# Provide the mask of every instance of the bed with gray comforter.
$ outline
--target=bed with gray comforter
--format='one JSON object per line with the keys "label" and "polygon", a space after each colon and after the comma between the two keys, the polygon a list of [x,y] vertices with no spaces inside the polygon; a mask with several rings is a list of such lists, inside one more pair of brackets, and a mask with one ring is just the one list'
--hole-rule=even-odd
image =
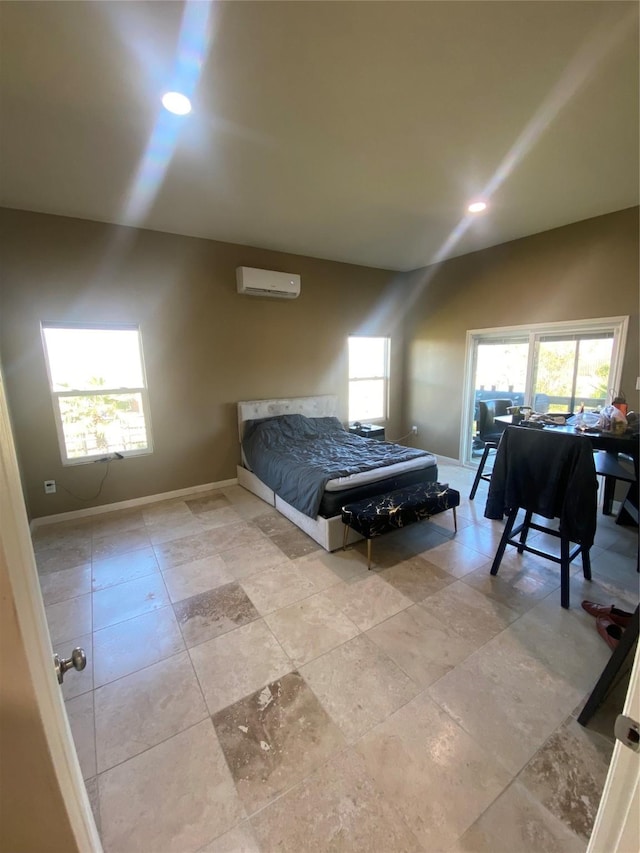
{"label": "bed with gray comforter", "polygon": [[428,481],[437,478],[436,458],[425,451],[389,442],[383,442],[350,434],[336,417],[311,418],[298,414],[291,414],[246,422],[242,445],[248,465],[258,478],[286,502],[310,518],[318,516],[326,485],[330,480],[380,468],[381,480],[386,485],[367,487],[368,494],[377,488],[378,492],[397,487],[389,485],[394,481],[385,479],[384,468],[424,456],[425,473],[414,472],[412,477],[418,476]]}

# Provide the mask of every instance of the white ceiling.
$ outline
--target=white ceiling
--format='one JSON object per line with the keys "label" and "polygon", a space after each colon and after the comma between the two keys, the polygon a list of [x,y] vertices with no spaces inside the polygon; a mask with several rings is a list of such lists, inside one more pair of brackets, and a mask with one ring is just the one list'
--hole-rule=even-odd
{"label": "white ceiling", "polygon": [[[6,2],[1,2],[0,205],[117,223],[401,270],[638,204],[638,4],[634,2],[289,2],[198,2],[191,9],[186,52],[178,47],[184,4],[169,2]],[[174,120],[158,106],[161,94],[198,69],[198,43],[203,56],[190,117]],[[465,203],[484,192],[490,195],[490,210],[468,222]]]}

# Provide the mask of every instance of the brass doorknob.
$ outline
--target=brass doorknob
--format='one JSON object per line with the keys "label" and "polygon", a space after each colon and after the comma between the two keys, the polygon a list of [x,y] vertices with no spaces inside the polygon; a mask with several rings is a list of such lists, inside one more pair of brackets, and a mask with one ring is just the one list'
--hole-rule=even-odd
{"label": "brass doorknob", "polygon": [[86,666],[86,654],[82,648],[78,647],[73,649],[71,657],[67,659],[60,658],[58,654],[54,654],[54,665],[59,685],[63,683],[64,673],[73,668],[78,671],[82,671]]}

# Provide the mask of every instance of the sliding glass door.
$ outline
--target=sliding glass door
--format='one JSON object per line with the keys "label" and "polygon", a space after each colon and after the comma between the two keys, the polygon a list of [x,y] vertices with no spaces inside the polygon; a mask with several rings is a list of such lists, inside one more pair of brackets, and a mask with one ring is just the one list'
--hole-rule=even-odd
{"label": "sliding glass door", "polygon": [[582,405],[589,410],[608,404],[618,388],[626,335],[627,317],[618,317],[568,323],[555,323],[525,328],[516,327],[468,331],[467,336],[467,364],[465,378],[465,404],[463,408],[461,459],[466,463],[476,462],[484,446],[478,429],[479,401],[506,400],[512,405],[529,405],[537,412],[572,413]]}

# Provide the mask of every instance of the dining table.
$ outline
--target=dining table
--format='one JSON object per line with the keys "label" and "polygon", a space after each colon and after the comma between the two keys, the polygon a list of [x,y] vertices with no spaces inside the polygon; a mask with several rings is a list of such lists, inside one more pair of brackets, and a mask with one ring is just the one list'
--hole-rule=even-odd
{"label": "dining table", "polygon": [[[597,466],[597,472],[605,477],[623,479],[629,483],[629,488],[617,514],[616,524],[638,526],[640,439],[639,434],[629,431],[621,434],[592,428],[584,429],[568,424],[561,424],[538,421],[543,427],[531,425],[537,421],[519,419],[516,415],[496,416],[495,421],[514,427],[526,429],[543,429],[550,432],[578,435],[583,437],[590,442],[593,450],[604,451],[606,455]],[[625,467],[624,462],[619,460],[620,454],[632,460],[635,479],[631,479],[631,466]],[[610,501],[603,501],[603,514],[611,514]]]}

